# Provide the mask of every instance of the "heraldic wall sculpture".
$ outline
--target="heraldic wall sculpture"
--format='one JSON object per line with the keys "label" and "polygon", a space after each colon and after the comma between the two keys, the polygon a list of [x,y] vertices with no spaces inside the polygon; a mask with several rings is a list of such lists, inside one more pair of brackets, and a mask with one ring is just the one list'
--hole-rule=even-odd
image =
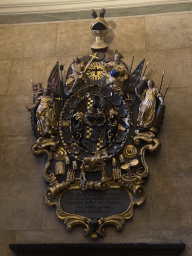
{"label": "heraldic wall sculpture", "polygon": [[[58,63],[54,66],[47,83],[47,88],[43,88],[41,83],[33,83],[33,105],[27,110],[31,112],[31,124],[37,141],[32,147],[32,153],[38,157],[46,155],[47,160],[43,173],[43,178],[48,187],[45,196],[46,203],[51,206],[56,206],[56,214],[66,225],[68,230],[72,230],[74,225],[84,225],[84,234],[95,238],[105,235],[105,225],[115,225],[118,231],[122,230],[125,221],[132,217],[134,205],[141,205],[145,199],[145,192],[143,186],[148,176],[149,172],[145,157],[146,150],[152,153],[159,151],[160,143],[156,137],[162,125],[165,111],[164,98],[159,89],[155,86],[154,82],[145,77],[146,65],[144,69],[145,59],[141,61],[135,70],[131,72],[133,59],[130,70],[122,60],[123,56],[117,51],[108,50],[108,46],[104,41],[104,37],[107,33],[108,26],[104,18],[105,10],[101,9],[99,18],[94,10],[92,10],[93,21],[91,25],[92,34],[96,37],[96,42],[91,46],[92,54],[81,57],[75,57],[67,72],[66,81],[63,81],[63,66]],[[163,80],[163,74],[160,88]]]}

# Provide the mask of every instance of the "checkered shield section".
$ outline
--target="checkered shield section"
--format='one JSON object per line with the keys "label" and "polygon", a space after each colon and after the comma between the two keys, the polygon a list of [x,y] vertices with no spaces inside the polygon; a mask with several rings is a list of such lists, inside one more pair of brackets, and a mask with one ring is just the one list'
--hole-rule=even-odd
{"label": "checkered shield section", "polygon": [[87,139],[90,138],[93,132],[93,128],[88,126],[87,125],[86,132],[86,137]]}
{"label": "checkered shield section", "polygon": [[99,138],[96,145],[96,150],[99,151],[103,146],[103,142],[104,142],[102,138]]}
{"label": "checkered shield section", "polygon": [[90,97],[89,96],[87,103],[87,110],[91,109],[92,107],[93,109],[94,100]]}

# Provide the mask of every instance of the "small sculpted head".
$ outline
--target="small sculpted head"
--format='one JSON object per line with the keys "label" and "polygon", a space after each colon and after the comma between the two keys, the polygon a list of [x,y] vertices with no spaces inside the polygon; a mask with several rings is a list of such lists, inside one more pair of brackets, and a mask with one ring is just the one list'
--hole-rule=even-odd
{"label": "small sculpted head", "polygon": [[150,89],[154,88],[155,84],[153,80],[148,80],[147,84]]}
{"label": "small sculpted head", "polygon": [[76,63],[80,63],[80,60],[77,56],[73,58],[73,62]]}
{"label": "small sculpted head", "polygon": [[43,96],[47,96],[51,94],[51,90],[47,88],[44,88],[43,91]]}
{"label": "small sculpted head", "polygon": [[115,54],[114,59],[115,62],[119,63],[120,61],[120,56],[117,52],[117,54]]}

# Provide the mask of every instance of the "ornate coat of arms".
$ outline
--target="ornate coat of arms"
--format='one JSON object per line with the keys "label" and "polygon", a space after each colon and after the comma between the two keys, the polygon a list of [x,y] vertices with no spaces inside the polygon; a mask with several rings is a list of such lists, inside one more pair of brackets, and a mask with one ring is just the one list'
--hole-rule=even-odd
{"label": "ornate coat of arms", "polygon": [[92,34],[96,36],[96,41],[91,47],[92,53],[82,57],[74,57],[73,61],[68,70],[65,83],[62,78],[63,66],[58,63],[54,66],[47,83],[47,88],[43,88],[40,83],[33,83],[33,106],[27,110],[31,111],[31,124],[37,141],[32,147],[32,153],[39,157],[47,154],[47,161],[43,173],[43,178],[48,187],[45,196],[46,203],[52,206],[56,206],[56,214],[66,225],[68,230],[79,224],[84,225],[84,234],[94,238],[105,235],[105,226],[113,224],[119,232],[127,220],[132,217],[134,205],[141,205],[145,199],[145,192],[142,185],[147,179],[149,172],[145,157],[145,151],[156,152],[160,149],[160,142],[156,137],[162,125],[165,111],[164,97],[154,83],[145,76],[145,59],[140,62],[135,70],[131,71],[133,60],[130,70],[122,60],[123,56],[117,51],[108,50],[108,45],[103,41],[109,27],[104,19],[105,10],[102,9],[98,18],[96,11],[92,10],[93,21],[91,25]]}

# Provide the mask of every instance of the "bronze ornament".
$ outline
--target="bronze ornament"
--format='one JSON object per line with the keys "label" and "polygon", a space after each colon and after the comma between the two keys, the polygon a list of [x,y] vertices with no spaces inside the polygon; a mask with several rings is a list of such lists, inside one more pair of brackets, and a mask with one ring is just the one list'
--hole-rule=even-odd
{"label": "bronze ornament", "polygon": [[96,42],[91,47],[92,53],[82,57],[75,57],[67,72],[65,82],[62,75],[63,65],[56,63],[48,79],[47,88],[43,88],[41,83],[32,84],[33,96],[33,104],[31,108],[27,108],[31,113],[31,122],[36,141],[32,148],[32,152],[36,157],[46,156],[45,168],[42,172],[45,183],[49,186],[45,194],[45,200],[48,205],[56,207],[56,214],[65,224],[68,230],[72,230],[75,225],[82,225],[84,229],[84,234],[93,238],[105,236],[106,225],[114,225],[117,231],[121,231],[126,221],[133,216],[134,205],[141,205],[145,199],[145,191],[143,186],[149,174],[149,170],[146,160],[146,152],[155,153],[160,149],[160,141],[156,138],[163,123],[165,109],[164,98],[161,93],[162,81],[159,89],[155,86],[154,82],[144,76],[148,63],[144,69],[145,58],[141,61],[133,72],[128,67],[122,60],[123,56],[117,50],[108,52],[108,46],[104,41],[104,36],[108,31],[107,23],[104,19],[105,10],[103,8],[98,19],[96,11],[92,10],[92,14],[94,18],[91,29],[96,38]]}
{"label": "bronze ornament", "polygon": [[134,158],[137,154],[137,148],[133,145],[132,144],[125,146],[125,147],[123,151],[124,156],[127,158]]}
{"label": "bronze ornament", "polygon": [[67,153],[63,147],[58,147],[54,153],[53,155],[56,160],[64,160],[67,155]]}

